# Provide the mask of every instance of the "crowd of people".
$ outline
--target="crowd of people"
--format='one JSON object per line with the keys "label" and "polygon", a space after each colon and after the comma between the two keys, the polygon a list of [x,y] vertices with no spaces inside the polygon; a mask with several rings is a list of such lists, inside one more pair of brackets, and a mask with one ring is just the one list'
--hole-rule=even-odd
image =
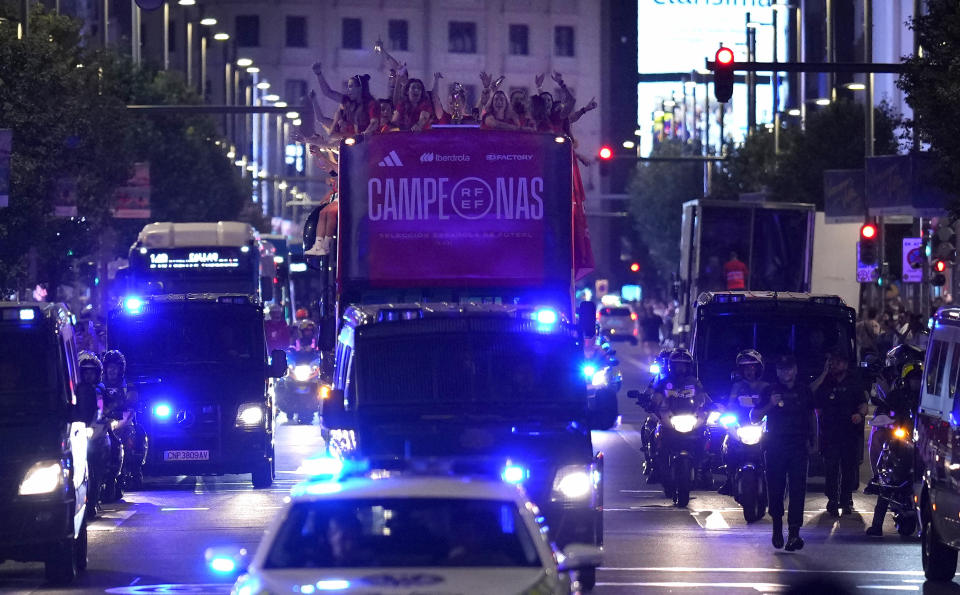
{"label": "crowd of people", "polygon": [[[315,91],[311,91],[301,114],[300,140],[318,148],[331,145],[346,137],[401,131],[423,131],[437,125],[478,125],[483,129],[504,130],[522,130],[571,136],[571,125],[598,106],[594,98],[576,110],[576,99],[559,72],[553,72],[550,77],[556,85],[556,96],[544,88],[546,73],[535,76],[536,93],[530,94],[525,87],[508,92],[503,90],[504,76],[495,77],[485,72],[480,73],[481,92],[477,102],[470,106],[466,85],[458,81],[451,82],[448,93],[441,93],[442,72],[433,73],[432,87],[428,90],[423,80],[410,76],[407,66],[390,55],[378,41],[375,51],[382,56],[389,70],[387,96],[376,98],[371,91],[369,74],[357,74],[346,80],[342,88],[336,89],[327,81],[322,63],[316,62],[312,68],[322,94],[338,104],[332,116],[324,114]],[[588,162],[580,156],[582,164]]]}

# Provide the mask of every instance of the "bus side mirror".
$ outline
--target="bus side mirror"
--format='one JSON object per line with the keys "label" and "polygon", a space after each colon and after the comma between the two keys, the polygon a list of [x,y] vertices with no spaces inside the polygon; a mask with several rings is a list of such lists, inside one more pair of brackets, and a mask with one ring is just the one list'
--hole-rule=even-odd
{"label": "bus side mirror", "polygon": [[271,352],[271,360],[269,368],[269,377],[276,378],[281,378],[287,373],[288,365],[287,359],[285,351],[277,349]]}
{"label": "bus side mirror", "polygon": [[327,399],[323,400],[321,410],[321,422],[324,428],[331,429],[350,429],[344,402],[344,391],[341,389],[332,389]]}
{"label": "bus side mirror", "polygon": [[261,301],[272,301],[274,296],[273,278],[260,276],[260,287]]}
{"label": "bus side mirror", "polygon": [[318,332],[318,348],[322,351],[332,351],[336,345],[336,319],[332,316],[321,318],[319,325]]}
{"label": "bus side mirror", "polygon": [[578,323],[582,333],[585,338],[592,338],[596,336],[596,306],[593,302],[587,301],[582,301],[578,307]]}
{"label": "bus side mirror", "polygon": [[318,222],[322,206],[318,206],[313,209],[304,221],[303,232],[302,236],[303,242],[304,258],[308,267],[313,270],[322,270],[321,257],[310,252],[316,242]]}

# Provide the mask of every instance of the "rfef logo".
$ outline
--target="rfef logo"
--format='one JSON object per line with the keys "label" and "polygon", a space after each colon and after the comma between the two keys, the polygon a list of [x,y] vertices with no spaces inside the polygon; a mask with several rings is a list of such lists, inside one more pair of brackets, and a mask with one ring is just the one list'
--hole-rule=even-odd
{"label": "rfef logo", "polygon": [[494,196],[491,188],[484,180],[474,177],[470,177],[457,182],[451,193],[451,202],[456,213],[465,219],[479,219],[485,216],[490,210],[494,202]]}
{"label": "rfef logo", "polygon": [[380,161],[378,165],[381,167],[402,167],[403,164],[395,150],[392,150],[384,159]]}

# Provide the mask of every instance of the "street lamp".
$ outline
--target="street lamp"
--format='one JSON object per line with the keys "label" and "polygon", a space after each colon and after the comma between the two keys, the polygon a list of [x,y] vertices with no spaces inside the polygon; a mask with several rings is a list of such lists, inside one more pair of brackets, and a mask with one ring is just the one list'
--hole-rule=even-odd
{"label": "street lamp", "polygon": [[[217,19],[210,17],[206,17],[196,21],[187,20],[186,29],[186,47],[187,69],[187,79],[188,85],[193,85],[193,60],[192,56],[193,38],[193,25],[198,24],[204,27],[214,27],[217,23]],[[205,30],[201,35],[201,56],[200,89],[201,96],[206,97],[206,76],[207,34]]]}
{"label": "street lamp", "polygon": [[249,58],[238,58],[236,61],[236,65],[241,68],[245,68],[249,67],[253,65],[253,60]]}
{"label": "street lamp", "polygon": [[[266,81],[262,81],[257,84],[257,88],[261,90],[266,90],[270,88],[270,83]],[[267,95],[263,99],[267,100]]]}
{"label": "street lamp", "polygon": [[214,34],[213,38],[217,41],[226,41],[230,39],[230,35],[228,33],[224,32],[217,32],[219,33]]}

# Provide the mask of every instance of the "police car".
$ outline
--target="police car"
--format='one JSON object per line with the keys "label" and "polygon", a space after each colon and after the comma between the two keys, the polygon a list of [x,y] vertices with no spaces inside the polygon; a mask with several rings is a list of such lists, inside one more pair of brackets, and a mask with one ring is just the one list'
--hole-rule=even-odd
{"label": "police car", "polygon": [[[513,482],[512,471],[506,468],[503,482],[483,477],[418,472],[380,470],[338,480],[323,479],[304,482],[295,487],[282,511],[268,529],[245,572],[234,585],[234,594],[343,592],[348,593],[449,593],[468,594],[509,593],[568,594],[579,587],[573,576],[577,570],[592,569],[600,564],[601,548],[573,543],[560,553],[551,545],[537,508]],[[214,547],[206,552],[208,565],[219,572],[232,572],[242,567],[244,550]]]}

